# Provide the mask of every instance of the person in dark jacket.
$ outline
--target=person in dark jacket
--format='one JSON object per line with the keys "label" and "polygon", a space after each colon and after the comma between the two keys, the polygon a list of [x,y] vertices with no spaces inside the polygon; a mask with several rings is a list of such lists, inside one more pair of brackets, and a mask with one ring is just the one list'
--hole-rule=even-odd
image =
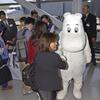
{"label": "person in dark jacket", "polygon": [[6,29],[4,31],[3,38],[6,44],[12,45],[16,45],[15,44],[17,33],[17,28],[14,20],[10,18],[8,18],[6,17],[6,13],[4,11],[0,11],[0,16],[1,22],[4,27],[6,27]]}
{"label": "person in dark jacket", "polygon": [[96,42],[97,33],[96,28],[96,16],[90,13],[90,10],[89,5],[85,4],[84,4],[82,8],[83,17],[82,18],[84,29],[87,34],[89,41],[90,46],[92,55],[92,61],[90,61],[94,64],[92,65],[96,65],[95,52],[94,46]]}
{"label": "person in dark jacket", "polygon": [[60,72],[60,69],[66,69],[67,65],[66,67],[66,62],[62,60],[58,54],[54,52],[56,51],[54,50],[57,50],[57,44],[58,46],[56,35],[53,33],[50,34],[46,33],[44,34],[40,37],[39,48],[39,52],[37,54],[35,61],[35,69],[34,73],[35,71],[34,81],[34,85],[38,92],[41,99],[42,100],[56,100],[56,92],[62,89],[63,88],[62,84],[62,80]]}
{"label": "person in dark jacket", "polygon": [[0,25],[0,85],[2,88],[2,90],[5,90],[12,89],[12,86],[8,85],[8,81],[12,80],[12,76],[7,64],[9,58],[8,53],[8,49],[7,51],[8,45],[5,45],[5,43],[2,37],[3,33],[3,32],[5,28],[1,26],[1,23]]}
{"label": "person in dark jacket", "polygon": [[48,32],[53,33],[55,32],[55,28],[56,28],[52,21],[48,15],[42,15],[40,19],[41,21],[47,24]]}

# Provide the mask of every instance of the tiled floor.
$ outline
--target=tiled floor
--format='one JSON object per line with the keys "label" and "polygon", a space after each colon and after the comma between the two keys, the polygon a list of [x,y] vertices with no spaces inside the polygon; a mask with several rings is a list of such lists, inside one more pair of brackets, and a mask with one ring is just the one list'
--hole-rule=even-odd
{"label": "tiled floor", "polygon": [[[98,65],[95,67],[92,65],[90,65],[88,66],[84,75],[84,85],[82,89],[82,93],[83,95],[82,99],[79,100],[100,100],[100,64],[96,64]],[[22,92],[22,82],[17,80],[13,80],[10,84],[11,84],[15,87],[13,89],[8,91],[4,91],[0,90],[0,100],[38,100],[38,97],[35,92],[32,93],[27,95],[23,95]],[[76,100],[73,96],[72,91],[73,85],[73,81],[72,83],[69,87],[69,91],[67,95],[64,100]]]}

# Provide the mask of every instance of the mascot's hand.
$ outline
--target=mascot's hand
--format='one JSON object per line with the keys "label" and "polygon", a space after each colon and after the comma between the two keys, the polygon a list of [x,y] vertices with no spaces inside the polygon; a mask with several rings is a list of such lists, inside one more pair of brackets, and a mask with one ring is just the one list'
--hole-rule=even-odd
{"label": "mascot's hand", "polygon": [[68,69],[68,66],[67,59],[64,55],[60,55],[60,56],[63,62],[64,61],[66,64],[66,68],[64,69]]}
{"label": "mascot's hand", "polygon": [[62,60],[67,62],[67,58],[63,55],[60,55],[60,56]]}

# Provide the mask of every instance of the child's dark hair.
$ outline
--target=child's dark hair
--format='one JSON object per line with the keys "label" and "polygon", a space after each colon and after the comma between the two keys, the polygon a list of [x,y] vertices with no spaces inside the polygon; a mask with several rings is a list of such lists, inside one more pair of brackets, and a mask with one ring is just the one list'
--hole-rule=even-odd
{"label": "child's dark hair", "polygon": [[37,14],[39,13],[35,10],[32,10],[31,13],[31,15]]}
{"label": "child's dark hair", "polygon": [[21,17],[20,20],[20,22],[25,22],[26,18],[27,17]]}
{"label": "child's dark hair", "polygon": [[0,11],[0,17],[2,15],[6,15],[4,11]]}
{"label": "child's dark hair", "polygon": [[26,17],[25,21],[25,25],[28,24],[33,24],[34,25],[35,24],[35,20],[34,19],[30,17]]}
{"label": "child's dark hair", "polygon": [[43,18],[47,19],[49,23],[52,23],[52,21],[48,15],[42,15],[40,19],[41,21]]}
{"label": "child's dark hair", "polygon": [[50,44],[51,42],[55,42],[57,39],[57,35],[53,33],[43,33],[45,34],[41,35],[39,42],[39,51],[45,52],[49,52],[50,50]]}

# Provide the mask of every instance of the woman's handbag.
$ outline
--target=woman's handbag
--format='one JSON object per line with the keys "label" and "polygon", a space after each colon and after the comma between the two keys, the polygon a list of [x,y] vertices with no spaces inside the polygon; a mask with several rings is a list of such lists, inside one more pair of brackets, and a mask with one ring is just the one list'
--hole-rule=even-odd
{"label": "woman's handbag", "polygon": [[22,70],[22,79],[25,85],[29,86],[33,89],[32,90],[36,91],[36,89],[34,85],[34,81],[35,69],[35,62],[33,62],[33,63],[29,65]]}

